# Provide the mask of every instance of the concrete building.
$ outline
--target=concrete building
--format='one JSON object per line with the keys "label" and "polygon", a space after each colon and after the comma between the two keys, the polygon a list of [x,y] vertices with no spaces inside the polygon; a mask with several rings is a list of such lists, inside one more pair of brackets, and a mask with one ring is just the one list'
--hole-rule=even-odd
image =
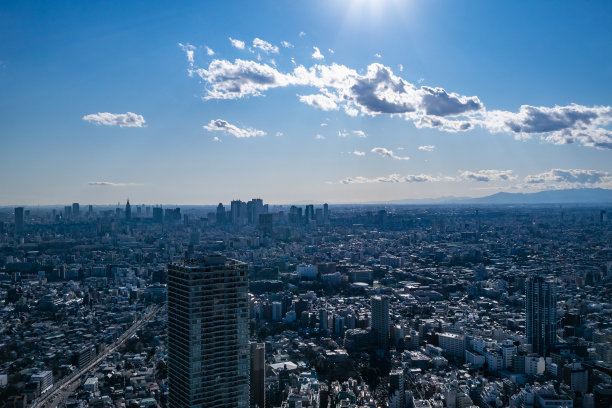
{"label": "concrete building", "polygon": [[465,339],[463,335],[452,333],[439,333],[439,345],[444,351],[448,355],[461,359],[465,358]]}
{"label": "concrete building", "polygon": [[533,346],[533,351],[538,353],[543,356],[548,356],[552,348],[556,343],[556,331],[557,325],[556,312],[557,300],[556,287],[555,283],[540,276],[535,276],[527,279],[525,287],[526,299],[526,332],[527,342]]}
{"label": "concrete building", "polygon": [[385,349],[388,347],[389,339],[389,298],[384,295],[380,296],[375,296],[371,298],[372,322],[372,329],[375,333],[377,337],[377,343],[379,348]]}
{"label": "concrete building", "polygon": [[248,285],[247,264],[216,255],[196,261],[168,265],[168,325],[169,359],[168,373],[170,389],[169,401],[172,408],[213,408],[228,407],[247,408],[249,404],[249,382],[248,378],[249,358],[248,331]]}
{"label": "concrete building", "polygon": [[250,367],[249,371],[250,379],[250,387],[249,391],[250,397],[250,407],[265,408],[265,343],[250,343]]}

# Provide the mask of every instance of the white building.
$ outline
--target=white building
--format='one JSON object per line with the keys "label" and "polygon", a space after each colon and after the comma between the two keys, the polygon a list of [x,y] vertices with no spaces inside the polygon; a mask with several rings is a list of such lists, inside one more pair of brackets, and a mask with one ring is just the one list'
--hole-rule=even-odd
{"label": "white building", "polygon": [[462,359],[465,357],[465,339],[463,335],[452,333],[439,333],[439,345],[448,355]]}

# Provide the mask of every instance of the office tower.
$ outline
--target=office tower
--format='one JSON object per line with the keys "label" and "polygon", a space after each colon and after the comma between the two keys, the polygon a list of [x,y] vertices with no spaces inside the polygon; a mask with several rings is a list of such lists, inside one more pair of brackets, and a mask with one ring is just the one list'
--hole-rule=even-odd
{"label": "office tower", "polygon": [[69,219],[67,218],[71,218],[72,214],[72,206],[65,206],[64,209],[64,218]]}
{"label": "office tower", "polygon": [[392,370],[389,374],[389,389],[388,393],[389,399],[389,408],[402,408],[405,406],[404,383],[404,378],[403,371],[398,369],[399,370]]}
{"label": "office tower", "polygon": [[329,207],[327,203],[326,202],[323,206],[323,216],[324,222],[328,222],[329,220],[330,213],[329,211]]}
{"label": "office tower", "polygon": [[250,379],[250,407],[265,408],[265,343],[250,343],[250,367],[249,371]]}
{"label": "office tower", "polygon": [[556,343],[556,310],[557,300],[555,283],[540,276],[527,278],[525,290],[526,294],[526,335],[528,343],[532,344],[533,351],[538,353],[542,356],[548,356],[552,348]]}
{"label": "office tower", "polygon": [[17,207],[14,209],[15,217],[15,235],[22,235],[24,231],[24,208],[22,207]]}
{"label": "office tower", "polygon": [[171,408],[249,408],[249,396],[248,291],[247,264],[238,261],[227,259],[222,255],[207,256],[200,260],[168,265],[168,326],[169,360],[168,374],[170,390],[169,400]]}
{"label": "office tower", "polygon": [[93,214],[93,207],[94,206],[90,205],[88,207],[88,214],[91,215]]}
{"label": "office tower", "polygon": [[222,203],[219,203],[216,210],[216,222],[219,224],[224,224],[226,221],[226,212],[225,208]]}
{"label": "office tower", "polygon": [[154,207],[152,210],[152,216],[153,222],[161,224],[163,221],[163,209],[160,207]]}
{"label": "office tower", "polygon": [[311,221],[315,219],[314,206],[312,205],[306,205],[305,210],[305,215],[307,225],[310,221]]}
{"label": "office tower", "polygon": [[380,296],[372,296],[371,301],[372,329],[377,337],[377,343],[379,348],[385,349],[388,347],[389,331],[389,298],[384,295]]}
{"label": "office tower", "polygon": [[131,206],[128,198],[125,208],[125,219],[126,221],[130,221],[131,219]]}
{"label": "office tower", "polygon": [[79,203],[73,203],[72,206],[72,215],[76,218],[78,218],[80,214],[80,207]]}
{"label": "office tower", "polygon": [[264,207],[262,199],[256,198],[258,199],[253,199],[247,203],[248,223],[257,225],[259,221],[259,215],[264,213]]}

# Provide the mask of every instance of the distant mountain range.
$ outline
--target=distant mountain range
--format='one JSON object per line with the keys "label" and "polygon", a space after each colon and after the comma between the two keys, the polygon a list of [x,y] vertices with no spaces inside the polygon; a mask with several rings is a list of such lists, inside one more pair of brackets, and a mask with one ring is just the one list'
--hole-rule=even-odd
{"label": "distant mountain range", "polygon": [[496,204],[500,205],[541,204],[612,204],[612,190],[599,188],[583,188],[581,189],[549,190],[531,193],[513,193],[501,192],[491,195],[477,198],[459,197],[442,197],[435,199],[411,199],[397,200],[385,202],[387,204],[417,204],[478,204],[485,205]]}

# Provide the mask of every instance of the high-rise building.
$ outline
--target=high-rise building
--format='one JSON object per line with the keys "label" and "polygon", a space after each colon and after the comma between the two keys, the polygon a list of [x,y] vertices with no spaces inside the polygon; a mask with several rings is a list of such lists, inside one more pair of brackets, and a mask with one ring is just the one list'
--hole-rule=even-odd
{"label": "high-rise building", "polygon": [[22,235],[24,231],[24,208],[22,207],[17,207],[14,209],[15,219],[15,235]]}
{"label": "high-rise building", "polygon": [[250,343],[250,365],[249,369],[250,381],[250,407],[265,408],[265,343]]}
{"label": "high-rise building", "polygon": [[168,326],[169,360],[168,372],[170,391],[169,400],[171,408],[248,408],[249,401],[248,288],[247,264],[238,261],[227,259],[222,255],[207,256],[200,260],[168,265]]}
{"label": "high-rise building", "polygon": [[556,312],[557,300],[555,283],[546,279],[541,276],[527,278],[525,290],[526,296],[526,335],[528,343],[532,345],[533,351],[538,353],[542,356],[548,356],[552,348],[556,343],[556,333],[557,325]]}
{"label": "high-rise building", "polygon": [[385,295],[380,296],[372,296],[371,301],[372,325],[372,329],[375,333],[377,337],[377,343],[379,348],[385,349],[388,347],[389,333],[389,298]]}
{"label": "high-rise building", "polygon": [[152,212],[152,218],[154,223],[159,223],[160,225],[163,221],[163,208],[159,207],[153,207]]}
{"label": "high-rise building", "polygon": [[216,222],[219,224],[224,224],[226,221],[226,213],[225,208],[222,203],[219,203],[216,210]]}
{"label": "high-rise building", "polygon": [[402,408],[405,406],[404,383],[404,376],[402,370],[392,370],[389,374],[389,388],[388,395],[389,397],[388,404],[390,408]]}
{"label": "high-rise building", "polygon": [[72,215],[76,218],[78,218],[80,214],[80,207],[79,203],[73,203],[72,206]]}
{"label": "high-rise building", "polygon": [[125,208],[125,219],[126,221],[130,221],[131,219],[131,206],[128,198]]}

